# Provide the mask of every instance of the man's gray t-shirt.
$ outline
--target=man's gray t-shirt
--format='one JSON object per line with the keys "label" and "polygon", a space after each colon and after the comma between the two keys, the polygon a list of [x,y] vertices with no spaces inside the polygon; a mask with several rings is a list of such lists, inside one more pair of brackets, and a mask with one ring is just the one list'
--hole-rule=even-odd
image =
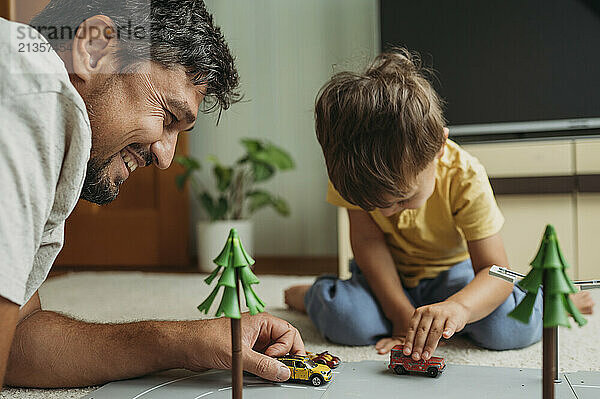
{"label": "man's gray t-shirt", "polygon": [[0,19],[0,296],[20,305],[27,302],[43,282],[63,244],[64,222],[75,206],[81,192],[91,145],[91,130],[85,104],[71,83],[64,64],[58,55],[49,49],[47,41],[28,26]]}

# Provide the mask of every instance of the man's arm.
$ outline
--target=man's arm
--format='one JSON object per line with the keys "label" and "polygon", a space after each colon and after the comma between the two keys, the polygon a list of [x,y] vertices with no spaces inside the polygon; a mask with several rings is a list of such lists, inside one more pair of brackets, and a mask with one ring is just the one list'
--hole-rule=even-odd
{"label": "man's arm", "polygon": [[406,296],[392,257],[385,241],[383,233],[367,212],[359,210],[349,210],[351,243],[356,262],[360,265],[360,268],[388,319],[393,323],[393,338],[384,338],[377,343],[376,348],[380,353],[385,353],[398,342],[398,338],[402,338],[406,332],[410,318],[414,312],[414,308]]}
{"label": "man's arm", "polygon": [[9,354],[19,314],[19,306],[1,296],[0,297],[0,391],[2,388],[2,383],[6,371]]}
{"label": "man's arm", "polygon": [[[214,368],[230,368],[231,362],[230,322],[226,318],[196,321],[168,322],[162,321],[149,321],[121,324],[102,324],[82,322],[53,312],[39,310],[30,314],[19,323],[15,333],[5,381],[8,385],[46,388],[96,385],[110,381],[134,377],[165,369],[182,368],[198,371]],[[255,316],[243,315],[242,330],[244,366],[245,370],[274,381],[286,381],[289,377],[289,369],[271,357],[292,353],[304,354],[304,345],[297,330],[287,322],[267,314],[262,314]]]}
{"label": "man's arm", "polygon": [[475,241],[467,242],[475,275],[474,279],[461,290],[444,301],[418,308],[410,322],[403,351],[405,355],[412,355],[413,359],[417,360],[421,358],[429,359],[437,347],[439,341],[442,337],[449,338],[455,333],[462,330],[466,324],[477,321],[488,315],[507,299],[513,289],[513,285],[503,280],[489,276],[488,271],[492,265],[506,266],[508,262],[500,234],[496,234],[487,238]]}

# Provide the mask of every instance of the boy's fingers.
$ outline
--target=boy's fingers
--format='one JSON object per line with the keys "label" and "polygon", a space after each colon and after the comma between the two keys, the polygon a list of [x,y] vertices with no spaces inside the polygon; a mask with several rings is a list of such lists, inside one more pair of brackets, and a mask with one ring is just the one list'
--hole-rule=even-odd
{"label": "boy's fingers", "polygon": [[379,354],[385,354],[389,352],[394,346],[403,344],[403,340],[398,338],[392,337],[390,338],[384,338],[378,341],[375,347]]}
{"label": "boy's fingers", "polygon": [[387,340],[382,348],[380,348],[378,352],[381,354],[385,354],[389,352],[394,345],[393,341],[391,340]]}
{"label": "boy's fingers", "polygon": [[414,342],[412,350],[412,358],[415,360],[419,360],[423,351],[423,348],[428,337],[433,320],[433,317],[427,316],[422,318],[417,329],[417,333]]}
{"label": "boy's fingers", "polygon": [[429,360],[433,354],[438,345],[439,340],[441,339],[445,324],[445,320],[441,319],[436,319],[432,324],[430,329],[429,334],[424,347],[422,356],[424,360]]}
{"label": "boy's fingers", "polygon": [[417,330],[419,324],[421,319],[421,315],[419,312],[415,312],[409,323],[409,325],[404,344],[403,354],[407,356],[412,353],[413,344]]}
{"label": "boy's fingers", "polygon": [[386,342],[391,338],[383,338],[378,341],[375,346],[376,349],[379,350],[385,347]]}

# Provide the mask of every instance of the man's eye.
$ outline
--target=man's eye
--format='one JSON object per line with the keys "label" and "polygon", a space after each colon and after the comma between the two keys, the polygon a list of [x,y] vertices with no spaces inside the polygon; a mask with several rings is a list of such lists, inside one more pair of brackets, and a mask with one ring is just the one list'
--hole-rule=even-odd
{"label": "man's eye", "polygon": [[165,126],[168,126],[178,122],[178,121],[175,115],[169,111],[167,109],[164,123],[165,121]]}

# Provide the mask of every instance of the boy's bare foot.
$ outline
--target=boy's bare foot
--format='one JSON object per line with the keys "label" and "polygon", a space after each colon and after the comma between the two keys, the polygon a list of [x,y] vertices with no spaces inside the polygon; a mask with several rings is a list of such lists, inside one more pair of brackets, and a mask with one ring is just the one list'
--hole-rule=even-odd
{"label": "boy's bare foot", "polygon": [[587,291],[581,291],[574,294],[570,294],[570,298],[573,303],[582,314],[592,314],[593,312],[594,302],[589,292]]}
{"label": "boy's bare foot", "polygon": [[296,285],[298,286],[293,286],[284,291],[284,296],[285,302],[290,308],[301,312],[306,313],[304,302],[304,298],[311,285]]}

